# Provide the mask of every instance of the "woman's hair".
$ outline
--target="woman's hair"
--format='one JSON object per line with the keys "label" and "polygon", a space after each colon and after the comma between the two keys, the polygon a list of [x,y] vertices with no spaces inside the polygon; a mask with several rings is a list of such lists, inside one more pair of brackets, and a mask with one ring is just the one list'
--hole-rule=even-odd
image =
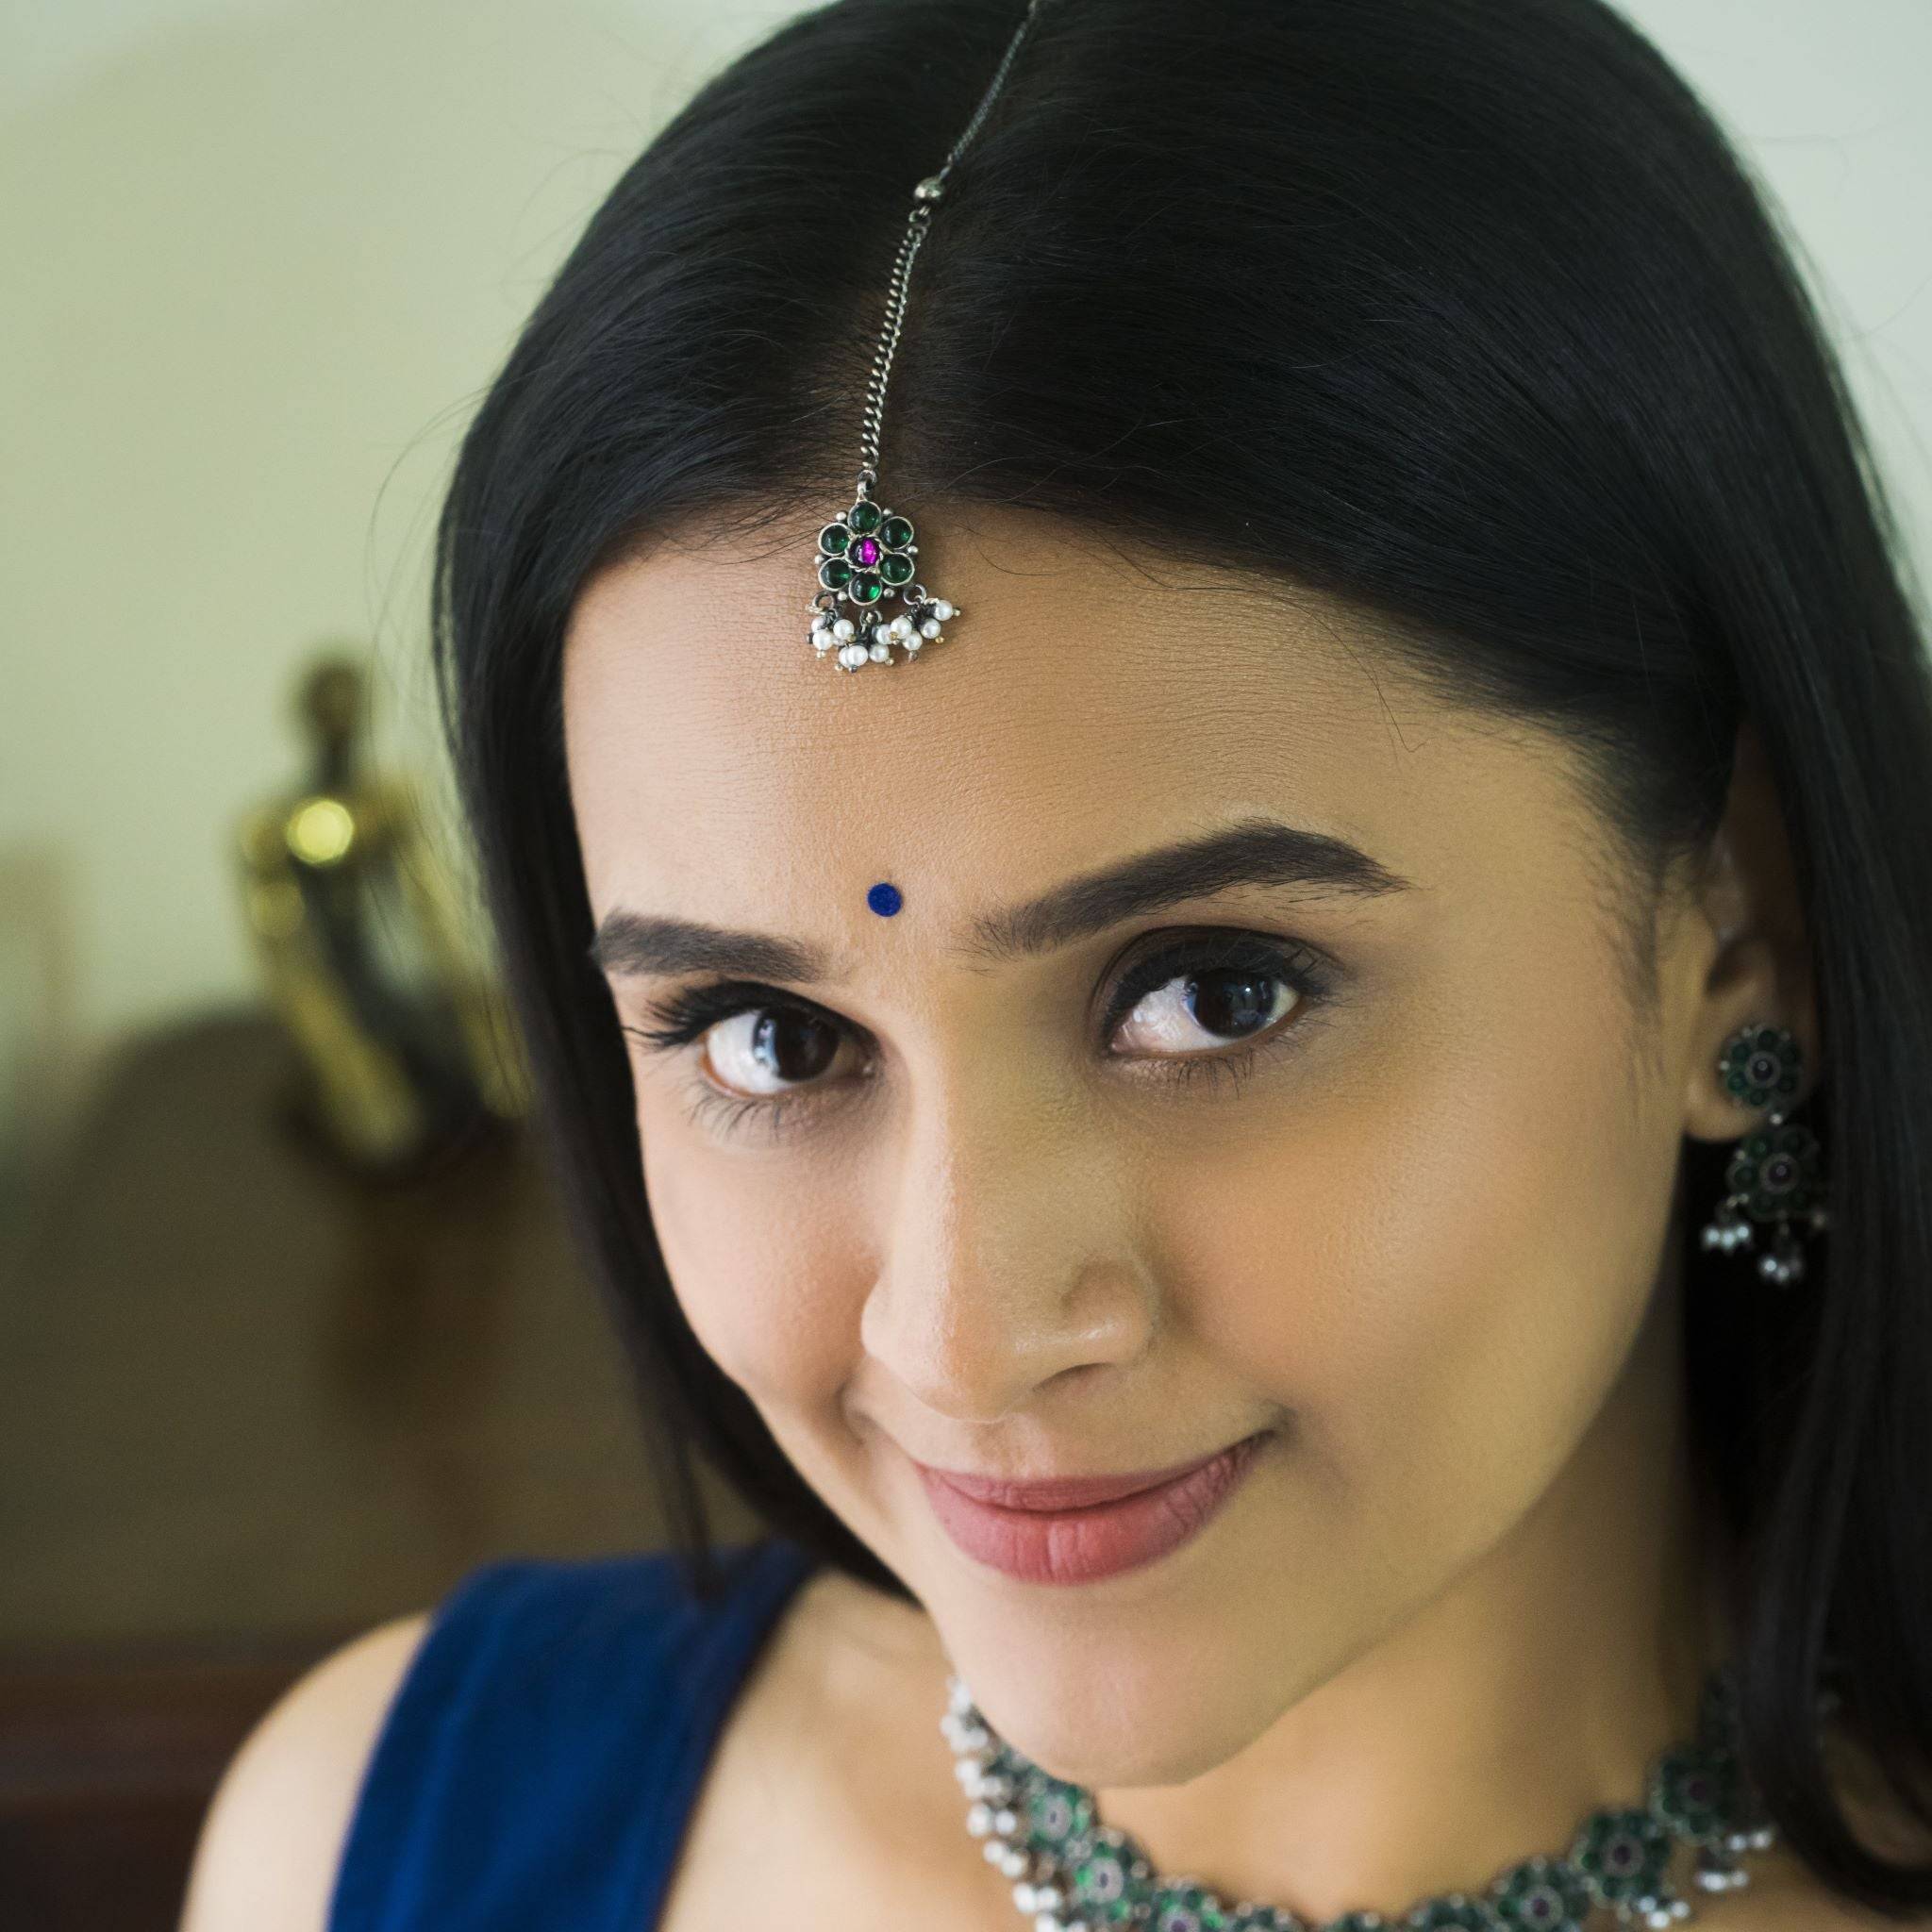
{"label": "woman's hair", "polygon": [[[1912,1816],[1932,1824],[1919,1772],[1932,1752],[1932,1208],[1926,1120],[1932,1062],[1932,687],[1887,503],[1835,358],[1770,211],[1711,117],[1650,43],[1597,0],[1049,0],[921,248],[888,411],[887,499],[939,521],[946,504],[997,503],[1340,601],[1445,699],[1542,728],[1573,749],[1628,865],[1636,938],[1672,860],[1702,850],[1723,815],[1740,722],[1757,725],[1785,813],[1809,935],[1828,1074],[1814,1096],[1834,1224],[1801,1286],[1777,1291],[1735,1259],[1686,1246],[1687,1382],[1699,1460],[1743,1557],[1739,1691],[1747,1761],[1786,1840],[1837,1890],[1896,1915],[1932,1904],[1932,1868],[1882,1861],[1858,1841],[1827,1780],[1815,1721],[1822,1669],[1835,1660],[1845,1709]],[[680,1315],[647,1212],[626,1054],[599,973],[564,769],[558,665],[571,609],[591,573],[663,537],[800,547],[801,632],[760,647],[802,650],[815,529],[851,498],[864,384],[911,194],[964,125],[1021,14],[1020,0],[839,0],[795,18],[704,86],[616,183],[529,321],[467,435],[440,526],[434,606],[446,721],[507,974],[567,1192],[633,1362],[676,1547],[704,1588],[716,1574],[692,1457],[710,1464],[772,1524],[857,1577],[907,1593],[801,1478]],[[1726,1147],[1686,1140],[1683,1185],[1694,1209],[1717,1201]]]}

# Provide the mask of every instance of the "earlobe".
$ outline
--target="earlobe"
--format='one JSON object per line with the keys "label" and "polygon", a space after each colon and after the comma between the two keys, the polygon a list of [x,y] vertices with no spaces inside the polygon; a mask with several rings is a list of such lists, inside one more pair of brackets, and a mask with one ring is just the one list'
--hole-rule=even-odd
{"label": "earlobe", "polygon": [[1682,1131],[1692,1140],[1718,1141],[1734,1140],[1750,1126],[1750,1110],[1771,1105],[1765,1086],[1748,1068],[1749,1042],[1759,1031],[1772,1030],[1789,1041],[1796,1087],[1779,1086],[1775,1101],[1787,1111],[1806,1104],[1820,1083],[1818,1032],[1808,968],[1789,966],[1774,962],[1765,942],[1756,939],[1739,941],[1713,966],[1707,991],[1707,1009],[1698,1022],[1699,1052],[1687,1075]]}
{"label": "earlobe", "polygon": [[1799,1235],[1821,1235],[1829,1224],[1823,1145],[1809,1127],[1790,1118],[1815,1091],[1821,1051],[1808,933],[1787,832],[1761,741],[1748,719],[1740,726],[1725,814],[1706,856],[1698,885],[1698,909],[1715,945],[1703,970],[1696,1034],[1698,1058],[1689,1070],[1682,1131],[1692,1140],[1735,1142],[1724,1179],[1724,1192],[1701,1231],[1702,1246],[1724,1254],[1756,1249],[1756,1270],[1766,1281],[1787,1285],[1807,1273]]}
{"label": "earlobe", "polygon": [[1720,1141],[1737,1137],[1748,1124],[1721,1066],[1727,1046],[1741,1029],[1767,1025],[1790,1030],[1804,1068],[1798,1093],[1786,1104],[1799,1105],[1815,1085],[1822,1054],[1807,922],[1785,822],[1761,737],[1748,717],[1739,726],[1724,815],[1707,848],[1695,890],[1700,917],[1716,946],[1704,972],[1698,1029],[1703,1045],[1685,1096],[1685,1131],[1695,1139]]}

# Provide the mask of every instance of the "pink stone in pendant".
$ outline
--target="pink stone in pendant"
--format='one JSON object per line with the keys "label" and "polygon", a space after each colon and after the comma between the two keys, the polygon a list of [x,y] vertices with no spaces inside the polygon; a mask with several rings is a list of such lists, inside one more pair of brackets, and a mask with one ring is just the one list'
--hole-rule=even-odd
{"label": "pink stone in pendant", "polygon": [[882,553],[882,547],[876,540],[869,536],[858,538],[850,546],[848,554],[860,568],[870,569],[877,563]]}

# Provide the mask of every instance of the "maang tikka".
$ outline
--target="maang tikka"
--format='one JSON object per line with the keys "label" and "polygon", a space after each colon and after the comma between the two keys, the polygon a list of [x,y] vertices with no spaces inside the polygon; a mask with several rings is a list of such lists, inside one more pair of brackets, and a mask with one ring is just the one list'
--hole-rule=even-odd
{"label": "maang tikka", "polygon": [[1801,1050],[1789,1028],[1750,1023],[1730,1035],[1719,1056],[1718,1074],[1724,1090],[1748,1106],[1766,1108],[1764,1123],[1740,1138],[1724,1174],[1725,1195],[1702,1231],[1702,1246],[1724,1252],[1753,1248],[1757,1226],[1772,1226],[1770,1244],[1758,1257],[1757,1267],[1762,1277],[1783,1286],[1804,1277],[1807,1264],[1791,1228],[1799,1221],[1820,1233],[1830,1224],[1824,1198],[1821,1142],[1807,1127],[1788,1120],[1800,1082]]}
{"label": "maang tikka", "polygon": [[[1042,1],[1030,1],[978,106],[940,170],[916,185],[915,202],[891,278],[887,314],[869,382],[856,497],[851,508],[818,531],[817,590],[808,639],[822,658],[834,655],[844,671],[892,661],[893,646],[899,646],[903,661],[914,660],[927,641],[943,641],[942,625],[961,612],[917,579],[915,525],[876,499],[884,394],[905,311],[908,273],[949,175],[978,130]],[[889,618],[881,607],[896,594],[903,608]]]}

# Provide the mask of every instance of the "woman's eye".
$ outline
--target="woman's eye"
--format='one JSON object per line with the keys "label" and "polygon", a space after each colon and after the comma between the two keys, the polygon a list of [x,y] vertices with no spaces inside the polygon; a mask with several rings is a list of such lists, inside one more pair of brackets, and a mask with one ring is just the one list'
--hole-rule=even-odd
{"label": "woman's eye", "polygon": [[1299,1004],[1300,995],[1281,973],[1245,966],[1178,974],[1140,997],[1122,1022],[1121,1052],[1165,1055],[1205,1052],[1239,1043],[1269,1030]]}
{"label": "woman's eye", "polygon": [[770,1097],[822,1077],[834,1063],[845,1037],[837,1026],[799,1008],[765,1008],[741,1010],[709,1026],[702,1036],[704,1059],[708,1075],[720,1086],[744,1096]]}
{"label": "woman's eye", "polygon": [[850,1056],[862,1074],[868,1052],[864,1037],[824,1010],[777,997],[756,982],[723,982],[681,991],[654,1012],[655,1024],[623,1024],[623,1031],[649,1049],[663,1053],[693,1049],[691,1074],[681,1083],[689,1117],[730,1135],[758,1128],[774,1137],[792,1113],[836,1085],[841,1053]]}

